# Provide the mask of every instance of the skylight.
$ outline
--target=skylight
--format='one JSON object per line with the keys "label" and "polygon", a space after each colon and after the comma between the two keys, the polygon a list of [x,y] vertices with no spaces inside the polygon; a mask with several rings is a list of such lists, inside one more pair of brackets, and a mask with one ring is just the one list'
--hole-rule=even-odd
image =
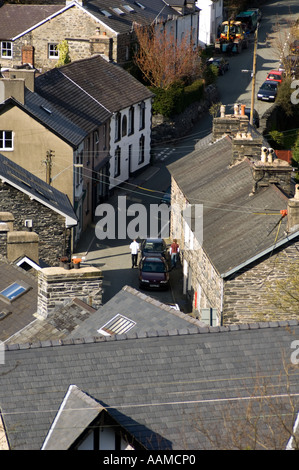
{"label": "skylight", "polygon": [[122,315],[118,314],[114,317],[98,330],[97,329],[98,333],[102,334],[106,336],[111,336],[117,334],[122,334],[126,333],[136,325],[137,324],[133,321]]}
{"label": "skylight", "polygon": [[113,15],[112,14],[106,10],[101,10],[101,13],[105,16],[109,18]]}
{"label": "skylight", "polygon": [[115,13],[119,15],[123,15],[125,14],[121,9],[116,7],[117,8],[112,8],[112,9]]}
{"label": "skylight", "polygon": [[129,12],[134,12],[135,10],[129,5],[123,5],[123,8]]}
{"label": "skylight", "polygon": [[5,289],[0,292],[0,294],[8,300],[11,301],[15,299],[21,295],[29,289],[29,286],[26,286],[21,284],[17,282],[16,282],[12,284]]}
{"label": "skylight", "polygon": [[140,8],[145,9],[145,6],[139,2],[136,1],[135,4],[139,6]]}

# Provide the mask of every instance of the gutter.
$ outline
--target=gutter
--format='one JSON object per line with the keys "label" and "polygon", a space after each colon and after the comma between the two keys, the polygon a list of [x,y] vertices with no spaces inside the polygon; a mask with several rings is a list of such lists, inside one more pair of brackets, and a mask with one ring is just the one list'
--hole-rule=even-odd
{"label": "gutter", "polygon": [[293,239],[297,237],[299,237],[299,231],[297,231],[290,235],[273,245],[263,251],[255,256],[249,259],[232,269],[222,274],[221,273],[221,278],[225,278],[233,274],[239,270],[255,261],[274,250],[275,249],[283,245]]}

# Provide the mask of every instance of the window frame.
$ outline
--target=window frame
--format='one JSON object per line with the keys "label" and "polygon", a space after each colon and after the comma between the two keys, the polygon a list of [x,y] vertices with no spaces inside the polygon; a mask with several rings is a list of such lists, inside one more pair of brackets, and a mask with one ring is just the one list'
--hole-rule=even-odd
{"label": "window frame", "polygon": [[[1,58],[4,59],[12,59],[13,57],[13,42],[9,41],[1,41]],[[10,54],[7,54],[7,52],[10,52]],[[6,53],[6,54],[4,53],[5,51]],[[9,44],[9,48],[8,46]]]}
{"label": "window frame", "polygon": [[59,55],[58,44],[54,43],[48,43],[48,59],[53,60],[57,60],[59,59]]}
{"label": "window frame", "polygon": [[[4,130],[0,130],[0,151],[13,151],[14,149],[14,135],[13,131]],[[10,133],[12,138],[6,137],[6,133]],[[7,142],[11,142],[11,146],[9,146],[8,147]],[[3,143],[3,145],[1,145],[1,140]]]}

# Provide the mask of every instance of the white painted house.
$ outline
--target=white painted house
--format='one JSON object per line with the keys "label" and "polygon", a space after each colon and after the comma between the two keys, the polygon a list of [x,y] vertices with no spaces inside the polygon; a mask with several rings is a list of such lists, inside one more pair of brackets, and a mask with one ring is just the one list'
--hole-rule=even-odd
{"label": "white painted house", "polygon": [[200,8],[199,23],[199,41],[200,45],[206,45],[213,44],[217,36],[217,32],[218,26],[222,23],[223,19],[223,0],[196,0],[196,7]]}
{"label": "white painted house", "polygon": [[111,157],[110,162],[110,189],[129,179],[132,174],[150,163],[151,133],[151,110],[152,106],[151,102],[152,98],[151,96],[121,109],[113,114],[110,123],[110,153]]}

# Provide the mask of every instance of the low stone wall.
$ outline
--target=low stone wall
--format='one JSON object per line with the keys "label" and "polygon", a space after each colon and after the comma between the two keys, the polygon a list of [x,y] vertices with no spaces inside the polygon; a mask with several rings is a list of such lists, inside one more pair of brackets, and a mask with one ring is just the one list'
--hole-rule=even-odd
{"label": "low stone wall", "polygon": [[218,90],[215,85],[209,85],[205,91],[205,98],[199,102],[195,102],[187,108],[186,108],[184,112],[172,118],[167,118],[161,115],[156,115],[152,117],[152,145],[155,145],[165,141],[174,140],[187,134],[193,127],[195,123],[201,119],[203,115],[207,112],[212,104],[218,101],[219,97]]}

